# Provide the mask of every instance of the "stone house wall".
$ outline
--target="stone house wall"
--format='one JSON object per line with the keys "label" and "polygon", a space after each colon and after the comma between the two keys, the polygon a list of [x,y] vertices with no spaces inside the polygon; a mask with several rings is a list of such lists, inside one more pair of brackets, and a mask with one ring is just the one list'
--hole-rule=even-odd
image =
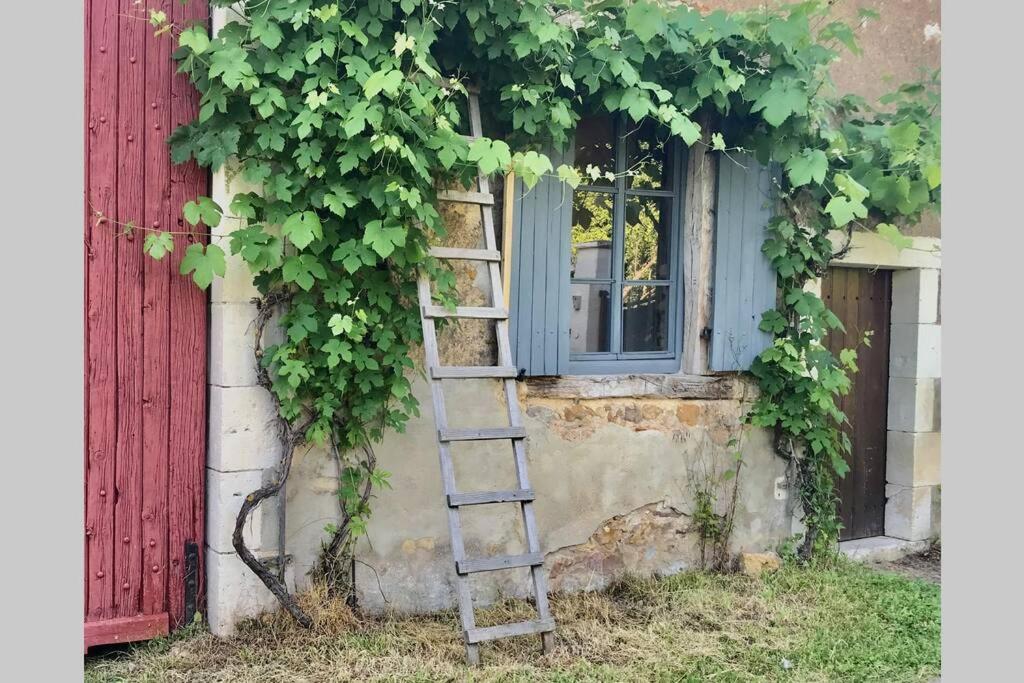
{"label": "stone house wall", "polygon": [[[525,419],[530,478],[538,496],[535,506],[552,591],[598,588],[627,573],[666,574],[700,566],[701,554],[691,515],[695,489],[711,485],[726,504],[732,486],[711,484],[729,463],[737,439],[745,462],[739,478],[732,552],[774,549],[795,531],[793,503],[784,486],[786,468],[761,430],[740,431],[738,424],[757,388],[740,376],[659,376],[529,379],[518,386]],[[214,282],[211,298],[209,454],[207,466],[208,618],[214,633],[229,634],[239,619],[277,606],[272,596],[236,557],[230,543],[231,523],[244,497],[268,477],[279,453],[272,427],[273,402],[256,384],[252,351],[253,289],[245,264],[231,257],[226,278]],[[851,252],[847,264],[903,268],[894,278],[894,291],[903,292],[893,309],[890,462],[886,533],[907,538],[929,537],[938,529],[938,329],[931,293],[938,288],[937,217],[912,249],[896,256],[870,238]],[[453,606],[452,566],[428,386],[419,375],[412,384],[423,413],[402,434],[390,433],[375,449],[379,467],[391,473],[392,489],[377,490],[367,536],[357,545],[357,598],[369,610],[429,611]],[[297,450],[283,512],[271,501],[253,515],[247,542],[269,559],[276,556],[283,518],[290,584],[301,589],[327,535],[323,527],[338,518],[336,464],[322,448]],[[903,53],[924,64],[937,63],[938,2],[898,3],[873,1],[883,11],[883,34],[865,41],[865,52],[874,55],[886,44],[888,64],[905,71]],[[471,507],[463,516],[469,554],[516,554],[524,550],[516,506]],[[455,476],[464,490],[513,487],[511,448],[487,443],[454,445]],[[465,380],[445,389],[452,428],[497,425],[504,415],[500,386],[494,380]],[[464,364],[486,363],[493,354],[487,323],[468,321],[441,334],[442,361]],[[527,569],[475,575],[472,590],[480,602],[527,594]],[[466,208],[444,208],[453,246],[476,246],[480,225]],[[459,283],[466,304],[488,301],[483,274],[460,264]],[[878,56],[837,80],[871,91]],[[222,173],[214,177],[214,198],[223,206],[239,186]],[[704,3],[727,8],[755,3],[738,2]]]}

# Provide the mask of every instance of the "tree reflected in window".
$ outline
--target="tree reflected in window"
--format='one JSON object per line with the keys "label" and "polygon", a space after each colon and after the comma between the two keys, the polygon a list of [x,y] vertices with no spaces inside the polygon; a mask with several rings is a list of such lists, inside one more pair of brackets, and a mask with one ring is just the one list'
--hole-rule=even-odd
{"label": "tree reflected in window", "polygon": [[673,325],[678,276],[672,264],[674,245],[678,240],[678,208],[680,189],[677,181],[679,156],[668,130],[646,118],[641,124],[609,117],[583,118],[576,132],[575,165],[584,179],[573,195],[570,243],[570,274],[569,351],[577,359],[664,358],[673,351]]}

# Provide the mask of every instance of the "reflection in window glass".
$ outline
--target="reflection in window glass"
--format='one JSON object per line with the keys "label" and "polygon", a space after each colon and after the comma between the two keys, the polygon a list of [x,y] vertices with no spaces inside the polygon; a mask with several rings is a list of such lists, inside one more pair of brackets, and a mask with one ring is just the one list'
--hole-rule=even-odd
{"label": "reflection in window glass", "polygon": [[629,123],[625,131],[627,152],[626,159],[627,186],[632,189],[649,189],[666,190],[671,189],[671,172],[672,166],[669,155],[671,150],[669,130],[650,119],[644,119],[639,126]]}
{"label": "reflection in window glass", "polygon": [[671,203],[669,198],[655,197],[629,196],[626,201],[624,243],[624,275],[626,280],[664,280],[670,278],[669,267],[670,262],[669,255]]}
{"label": "reflection in window glass", "polygon": [[613,208],[613,195],[600,192],[579,192],[574,193],[571,233],[571,257],[570,276],[574,278],[610,278],[612,270]]}
{"label": "reflection in window glass", "polygon": [[571,300],[569,325],[570,345],[570,353],[596,352],[608,352],[610,348],[610,284],[593,284],[571,283],[570,288]]}
{"label": "reflection in window glass", "polygon": [[[604,174],[614,174],[615,166],[615,141],[612,118],[607,116],[583,118],[579,123],[575,135],[575,158],[574,165],[583,178],[584,184],[597,185],[612,185],[611,181]],[[592,166],[597,169],[599,177],[595,179],[587,168]]]}
{"label": "reflection in window glass", "polygon": [[669,288],[665,286],[636,285],[623,287],[622,308],[622,351],[627,352],[641,352],[664,351],[668,349],[668,302]]}

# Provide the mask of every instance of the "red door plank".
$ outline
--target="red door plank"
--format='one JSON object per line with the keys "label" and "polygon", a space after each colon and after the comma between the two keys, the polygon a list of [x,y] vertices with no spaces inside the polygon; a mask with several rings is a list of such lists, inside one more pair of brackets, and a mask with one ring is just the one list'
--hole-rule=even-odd
{"label": "red door plank", "polygon": [[[171,393],[170,398],[170,453],[168,513],[170,526],[169,538],[168,603],[172,626],[190,621],[193,615],[184,613],[185,544],[192,541],[199,546],[199,595],[202,596],[204,503],[202,494],[205,462],[207,311],[207,296],[186,277],[173,275],[170,288]],[[191,162],[171,169],[171,211],[181,229],[186,228],[180,212],[184,202],[209,192],[206,172]],[[171,116],[174,125],[180,125],[195,119],[198,113],[198,98],[186,75],[177,73],[172,77]],[[183,27],[198,22],[208,25],[206,8],[195,2],[183,6],[175,2],[173,19],[176,24]],[[176,237],[172,269],[175,273],[186,249],[193,237]],[[196,227],[197,233],[206,232],[202,225]]]}
{"label": "red door plank", "polygon": [[[89,205],[90,179],[90,165],[91,118],[89,82],[91,72],[92,20],[92,11],[87,2],[85,14],[84,59],[85,70],[84,106],[84,146],[85,162],[84,166],[85,180],[83,195],[83,214],[85,218],[83,237],[85,248],[83,252],[83,327],[85,344],[83,350],[83,368],[85,368],[83,387],[83,403],[85,407],[83,425],[83,476],[83,500],[87,509],[88,504],[89,434],[89,333],[89,269],[90,253],[89,242],[92,218]],[[83,533],[83,590],[83,608],[84,616],[88,616],[89,586],[89,535]],[[88,516],[83,519],[88,529]]]}
{"label": "red door plank", "polygon": [[162,612],[161,614],[137,616],[86,623],[84,629],[84,639],[86,649],[95,645],[115,643],[123,643],[149,639],[167,634],[169,630],[168,615]]}
{"label": "red door plank", "polygon": [[[168,302],[171,259],[165,256],[162,260],[144,259],[143,328],[143,390],[142,413],[143,424],[142,575],[141,610],[143,614],[156,614],[167,611],[166,592],[168,530],[167,525],[167,486],[169,462],[170,360],[170,322]],[[171,34],[156,36],[147,30],[146,44],[145,113],[144,133],[146,176],[145,191],[145,226],[151,229],[173,230],[170,219],[170,161],[166,138],[171,128],[170,111],[171,53],[173,38]],[[150,8],[163,11],[171,17],[171,0],[148,3]]]}
{"label": "red door plank", "polygon": [[[117,239],[116,339],[117,373],[117,433],[115,465],[114,508],[115,519],[114,550],[115,559],[114,588],[115,617],[135,616],[139,613],[141,588],[142,404],[142,357],[143,337],[142,314],[142,235],[140,230],[119,235]],[[118,67],[118,173],[117,198],[119,223],[138,225],[144,216],[145,150],[142,137],[144,116],[145,72],[145,33],[149,25],[140,19],[138,9],[133,0],[120,0]]]}
{"label": "red door plank", "polygon": [[115,345],[116,311],[113,293],[116,289],[116,257],[114,232],[110,223],[97,223],[95,212],[111,217],[117,216],[117,140],[118,120],[117,99],[118,9],[116,0],[92,0],[90,73],[88,78],[90,171],[87,194],[90,211],[87,233],[88,267],[87,333],[89,341],[87,356],[87,412],[89,416],[87,442],[86,532],[88,551],[86,619],[109,618],[113,616],[113,555],[116,424],[117,416]]}

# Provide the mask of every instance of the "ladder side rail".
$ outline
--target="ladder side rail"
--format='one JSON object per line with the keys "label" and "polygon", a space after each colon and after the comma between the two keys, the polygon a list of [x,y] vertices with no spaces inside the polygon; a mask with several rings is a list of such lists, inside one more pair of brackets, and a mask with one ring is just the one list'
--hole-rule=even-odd
{"label": "ladder side rail", "polygon": [[[431,304],[432,298],[429,280],[423,274],[418,281],[418,292],[423,330],[425,363],[428,369],[439,366],[440,361],[434,320],[423,315],[424,306]],[[455,579],[461,624],[464,632],[475,629],[475,617],[469,583],[466,578],[456,573]],[[466,560],[459,509],[449,507],[447,511],[450,542],[453,555],[453,568],[458,568],[458,562]],[[457,492],[449,444],[437,440],[442,480],[443,492],[446,497]],[[441,380],[430,378],[429,381],[434,412],[435,434],[448,428],[445,402]],[[479,645],[466,642],[467,659],[472,666],[480,663]]]}
{"label": "ladder side rail", "polygon": [[[546,573],[543,566],[531,567],[537,612],[542,620],[550,619],[550,607],[548,599]],[[539,533],[532,501],[523,501],[520,506],[529,553],[540,553]],[[508,319],[496,320],[495,326],[499,355],[498,366],[513,365],[508,332]],[[518,395],[514,379],[505,379],[503,383],[510,426],[517,427],[523,425],[518,403]],[[515,439],[512,443],[518,487],[522,489],[531,489],[527,471],[525,442]],[[484,230],[485,248],[489,250],[497,249],[495,230],[491,206],[482,206],[481,211]],[[504,297],[499,262],[488,262],[491,288],[492,302],[504,302]],[[471,94],[469,101],[471,132],[475,137],[483,136],[478,97]],[[478,178],[478,190],[483,193],[490,193],[489,180],[486,174],[479,173]],[[542,633],[543,650],[548,653],[553,648],[553,633]]]}

